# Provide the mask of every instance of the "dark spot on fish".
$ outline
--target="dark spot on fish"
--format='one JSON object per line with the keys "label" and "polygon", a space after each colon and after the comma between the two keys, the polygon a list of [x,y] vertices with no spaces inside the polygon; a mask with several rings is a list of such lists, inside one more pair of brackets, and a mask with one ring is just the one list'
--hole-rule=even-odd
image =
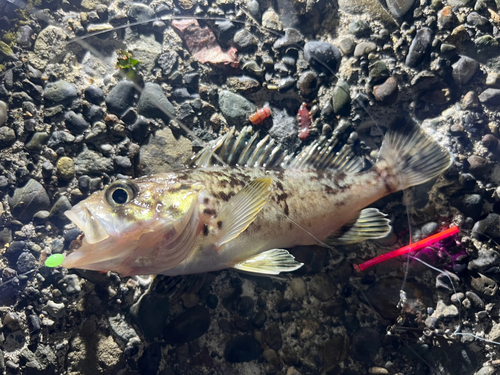
{"label": "dark spot on fish", "polygon": [[348,186],[348,185],[344,183],[347,176],[344,172],[338,171],[333,177],[333,182],[339,189],[343,190],[349,187]]}
{"label": "dark spot on fish", "polygon": [[175,193],[183,190],[187,190],[191,188],[191,185],[183,184],[180,185],[180,186],[169,189],[169,193]]}
{"label": "dark spot on fish", "polygon": [[228,201],[229,201],[231,197],[235,195],[234,191],[227,194],[225,192],[221,191],[217,193],[212,194],[217,198],[227,202]]}
{"label": "dark spot on fish", "polygon": [[276,182],[276,186],[279,190],[283,191],[284,189],[282,183],[279,181]]}
{"label": "dark spot on fish", "polygon": [[282,201],[286,201],[286,200],[288,196],[286,193],[281,193],[283,194],[278,194],[276,197],[277,204],[278,203],[280,203]]}
{"label": "dark spot on fish", "polygon": [[222,224],[223,224],[221,220],[219,220],[218,222],[217,220],[217,225],[220,230],[222,228]]}
{"label": "dark spot on fish", "polygon": [[214,209],[206,208],[205,208],[203,212],[203,214],[208,215],[214,216],[216,212],[215,211]]}
{"label": "dark spot on fish", "polygon": [[285,215],[287,215],[288,217],[289,213],[289,208],[287,204],[286,200],[284,200],[284,211]]}
{"label": "dark spot on fish", "polygon": [[328,195],[334,195],[336,193],[336,189],[335,191],[331,186],[325,184],[323,185],[324,187],[325,193]]}
{"label": "dark spot on fish", "polygon": [[205,223],[204,222],[203,229],[203,234],[204,236],[208,236],[209,232],[209,229],[207,224]]}
{"label": "dark spot on fish", "polygon": [[203,204],[208,204],[209,202],[209,198],[207,197],[205,197],[203,201],[205,203]]}

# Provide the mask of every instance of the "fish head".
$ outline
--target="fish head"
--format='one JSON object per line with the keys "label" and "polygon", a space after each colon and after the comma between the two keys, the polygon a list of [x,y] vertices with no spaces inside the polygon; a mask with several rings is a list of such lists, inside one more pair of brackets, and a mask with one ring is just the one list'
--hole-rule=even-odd
{"label": "fish head", "polygon": [[[66,257],[63,266],[67,268],[78,268],[102,271],[115,271],[123,274],[140,273],[132,270],[151,263],[152,252],[161,245],[171,251],[170,264],[164,265],[165,268],[176,266],[182,259],[179,253],[186,254],[189,241],[184,241],[182,250],[178,245],[179,238],[190,236],[196,237],[198,221],[198,193],[205,187],[197,182],[180,182],[172,175],[155,178],[150,177],[134,180],[119,180],[74,206],[64,213],[84,234],[80,247]],[[142,274],[147,274],[148,269],[144,269]]]}

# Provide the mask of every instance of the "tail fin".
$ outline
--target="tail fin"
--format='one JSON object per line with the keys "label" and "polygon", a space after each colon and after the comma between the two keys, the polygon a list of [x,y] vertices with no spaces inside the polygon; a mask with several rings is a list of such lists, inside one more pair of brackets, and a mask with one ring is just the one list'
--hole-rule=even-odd
{"label": "tail fin", "polygon": [[397,191],[426,182],[438,176],[450,166],[452,160],[450,152],[443,148],[417,125],[413,123],[404,126],[389,130],[386,135],[381,148],[376,166],[381,170],[386,170],[390,175],[396,179],[390,186],[392,191]]}

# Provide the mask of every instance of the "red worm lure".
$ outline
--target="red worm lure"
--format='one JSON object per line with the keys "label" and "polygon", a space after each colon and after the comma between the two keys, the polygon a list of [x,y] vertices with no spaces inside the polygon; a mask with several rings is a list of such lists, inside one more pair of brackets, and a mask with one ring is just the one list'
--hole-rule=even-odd
{"label": "red worm lure", "polygon": [[459,232],[459,228],[455,226],[429,237],[417,242],[403,247],[385,254],[383,254],[358,265],[353,265],[356,271],[360,272],[379,263],[423,248]]}
{"label": "red worm lure", "polygon": [[271,115],[271,111],[269,107],[265,106],[265,107],[258,109],[256,112],[249,116],[249,119],[253,125],[256,125],[260,123]]}
{"label": "red worm lure", "polygon": [[298,113],[298,119],[300,127],[299,132],[299,138],[303,140],[307,139],[309,135],[310,126],[312,121],[310,112],[309,112],[307,108],[307,103],[303,102],[300,107]]}

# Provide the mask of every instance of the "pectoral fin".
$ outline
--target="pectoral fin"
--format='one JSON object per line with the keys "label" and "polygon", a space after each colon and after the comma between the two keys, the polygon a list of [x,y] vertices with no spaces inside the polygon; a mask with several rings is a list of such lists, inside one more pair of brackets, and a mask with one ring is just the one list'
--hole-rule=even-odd
{"label": "pectoral fin", "polygon": [[217,245],[219,247],[235,238],[241,233],[253,222],[255,218],[267,201],[266,200],[270,192],[269,188],[272,182],[272,177],[257,179],[248,184],[233,197],[229,201],[219,212],[217,219],[217,225],[219,229],[219,233]]}
{"label": "pectoral fin", "polygon": [[382,238],[388,235],[391,229],[390,223],[385,214],[374,208],[369,208],[361,210],[357,218],[329,235],[325,242],[330,245],[341,245],[357,243],[365,240]]}
{"label": "pectoral fin", "polygon": [[277,275],[281,272],[290,272],[299,269],[303,264],[296,261],[293,255],[290,254],[287,250],[281,249],[272,249],[254,256],[242,262],[236,264],[232,267],[241,271],[262,274],[273,275]]}

